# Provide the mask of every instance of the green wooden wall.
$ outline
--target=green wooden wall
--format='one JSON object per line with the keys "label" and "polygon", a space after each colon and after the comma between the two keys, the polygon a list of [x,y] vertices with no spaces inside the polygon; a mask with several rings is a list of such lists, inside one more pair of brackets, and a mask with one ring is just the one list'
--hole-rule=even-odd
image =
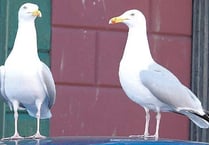
{"label": "green wooden wall", "polygon": [[[37,18],[36,23],[38,42],[38,50],[40,58],[50,67],[50,57],[51,25],[50,27],[51,21],[51,0],[35,0],[37,1],[31,0],[0,0],[0,65],[2,65],[9,54],[13,46],[17,29],[17,25],[18,19],[17,21],[18,10],[21,5],[26,2],[30,2],[38,4],[40,9],[42,13],[42,18]],[[14,131],[14,122],[13,111],[10,111],[7,105],[0,100],[0,138],[9,136],[13,135]],[[18,127],[20,135],[25,136],[33,135],[36,130],[36,119],[31,117],[24,111],[19,111],[19,116]],[[41,120],[41,126],[40,130],[43,135],[49,135],[49,120]]]}

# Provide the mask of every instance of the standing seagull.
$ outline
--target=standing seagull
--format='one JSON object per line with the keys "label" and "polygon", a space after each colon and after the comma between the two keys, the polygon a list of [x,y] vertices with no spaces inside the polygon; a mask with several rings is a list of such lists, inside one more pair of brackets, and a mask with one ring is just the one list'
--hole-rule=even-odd
{"label": "standing seagull", "polygon": [[[152,137],[158,139],[159,135],[158,133],[160,121],[161,116],[160,111],[167,112],[172,112],[179,113],[185,115],[190,119],[198,126],[202,128],[209,128],[209,117],[202,107],[201,103],[195,95],[185,86],[177,79],[175,75],[165,68],[154,61],[151,55],[148,42],[146,28],[146,21],[144,15],[140,11],[136,10],[129,10],[120,16],[110,19],[109,23],[112,24],[119,23],[123,23],[127,25],[129,29],[128,36],[124,52],[122,59],[120,63],[119,72],[119,77],[122,88],[130,99],[143,107],[145,111],[146,115],[146,121],[144,135],[141,136],[145,138]],[[156,118],[156,131],[153,136],[149,136],[148,130],[150,117],[149,110],[153,110],[157,113]]]}
{"label": "standing seagull", "polygon": [[37,43],[36,30],[34,20],[35,22],[36,17],[41,17],[41,13],[37,5],[29,3],[24,3],[20,8],[18,14],[18,28],[13,48],[10,54],[6,60],[4,66],[0,66],[0,89],[1,95],[10,108],[14,110],[15,128],[15,132],[13,136],[7,139],[18,139],[22,138],[19,134],[17,129],[18,115],[18,108],[21,107],[26,109],[29,115],[37,118],[37,131],[35,135],[31,136],[33,138],[43,138],[39,131],[40,119],[50,118],[51,114],[50,109],[55,102],[55,95],[56,93],[55,88],[55,84],[51,73],[48,67],[44,63],[40,61],[37,51]]}

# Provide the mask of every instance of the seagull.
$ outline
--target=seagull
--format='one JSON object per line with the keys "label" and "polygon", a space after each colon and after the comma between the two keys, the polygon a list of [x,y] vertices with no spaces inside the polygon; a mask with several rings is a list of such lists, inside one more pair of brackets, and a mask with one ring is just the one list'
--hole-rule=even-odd
{"label": "seagull", "polygon": [[49,68],[39,59],[37,49],[37,38],[36,34],[35,21],[36,17],[41,17],[41,13],[37,5],[30,3],[25,3],[19,8],[18,17],[18,27],[16,36],[13,48],[11,52],[5,62],[5,64],[0,67],[0,93],[4,101],[9,105],[10,109],[14,110],[15,127],[15,131],[13,136],[4,139],[22,139],[18,132],[17,126],[18,118],[18,109],[22,108],[26,109],[30,116],[37,118],[37,130],[35,134],[30,138],[45,138],[40,133],[39,129],[40,123],[40,119],[44,119],[52,117],[50,109],[55,102],[56,95],[55,84],[52,75]]}
{"label": "seagull", "polygon": [[[121,15],[117,17],[114,17],[109,20],[109,24],[123,23],[128,26],[129,30],[126,44],[122,58],[120,62],[119,71],[119,78],[122,88],[126,94],[130,99],[144,108],[146,115],[145,120],[146,118],[145,129],[144,134],[137,136],[146,139],[149,137],[154,137],[157,141],[159,137],[159,128],[161,115],[160,112],[172,112],[184,115],[194,122],[195,124],[201,128],[209,128],[209,115],[203,108],[200,101],[191,90],[181,83],[177,77],[171,72],[167,69],[154,61],[151,55],[147,37],[146,22],[145,16],[139,10],[133,9],[125,12]],[[156,130],[154,135],[149,135],[149,125],[150,117],[149,110],[156,112]]]}

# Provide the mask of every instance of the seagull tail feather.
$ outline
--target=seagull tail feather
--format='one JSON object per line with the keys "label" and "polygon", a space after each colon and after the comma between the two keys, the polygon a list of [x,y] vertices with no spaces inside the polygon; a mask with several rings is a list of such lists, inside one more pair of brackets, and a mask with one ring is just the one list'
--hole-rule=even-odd
{"label": "seagull tail feather", "polygon": [[207,112],[206,111],[204,115],[197,114],[199,113],[191,112],[189,112],[185,114],[188,118],[189,116],[189,119],[193,121],[195,124],[201,128],[209,128],[209,113]]}
{"label": "seagull tail feather", "polygon": [[206,110],[204,115],[200,115],[196,113],[193,113],[196,115],[208,122],[209,125],[209,112],[207,111]]}

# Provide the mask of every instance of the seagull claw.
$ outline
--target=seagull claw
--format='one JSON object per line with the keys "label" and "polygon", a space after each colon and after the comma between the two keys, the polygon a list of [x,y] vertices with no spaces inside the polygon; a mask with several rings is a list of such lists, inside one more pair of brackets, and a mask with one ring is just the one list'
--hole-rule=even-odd
{"label": "seagull claw", "polygon": [[130,135],[129,138],[145,138],[145,135]]}
{"label": "seagull claw", "polygon": [[10,137],[3,138],[0,140],[20,140],[25,138],[21,136],[17,133],[15,134],[14,135]]}
{"label": "seagull claw", "polygon": [[31,136],[25,138],[29,139],[43,139],[47,137],[40,134],[41,133],[37,133]]}
{"label": "seagull claw", "polygon": [[158,136],[156,134],[154,135],[130,135],[129,138],[143,138],[144,140],[153,139],[158,140]]}

